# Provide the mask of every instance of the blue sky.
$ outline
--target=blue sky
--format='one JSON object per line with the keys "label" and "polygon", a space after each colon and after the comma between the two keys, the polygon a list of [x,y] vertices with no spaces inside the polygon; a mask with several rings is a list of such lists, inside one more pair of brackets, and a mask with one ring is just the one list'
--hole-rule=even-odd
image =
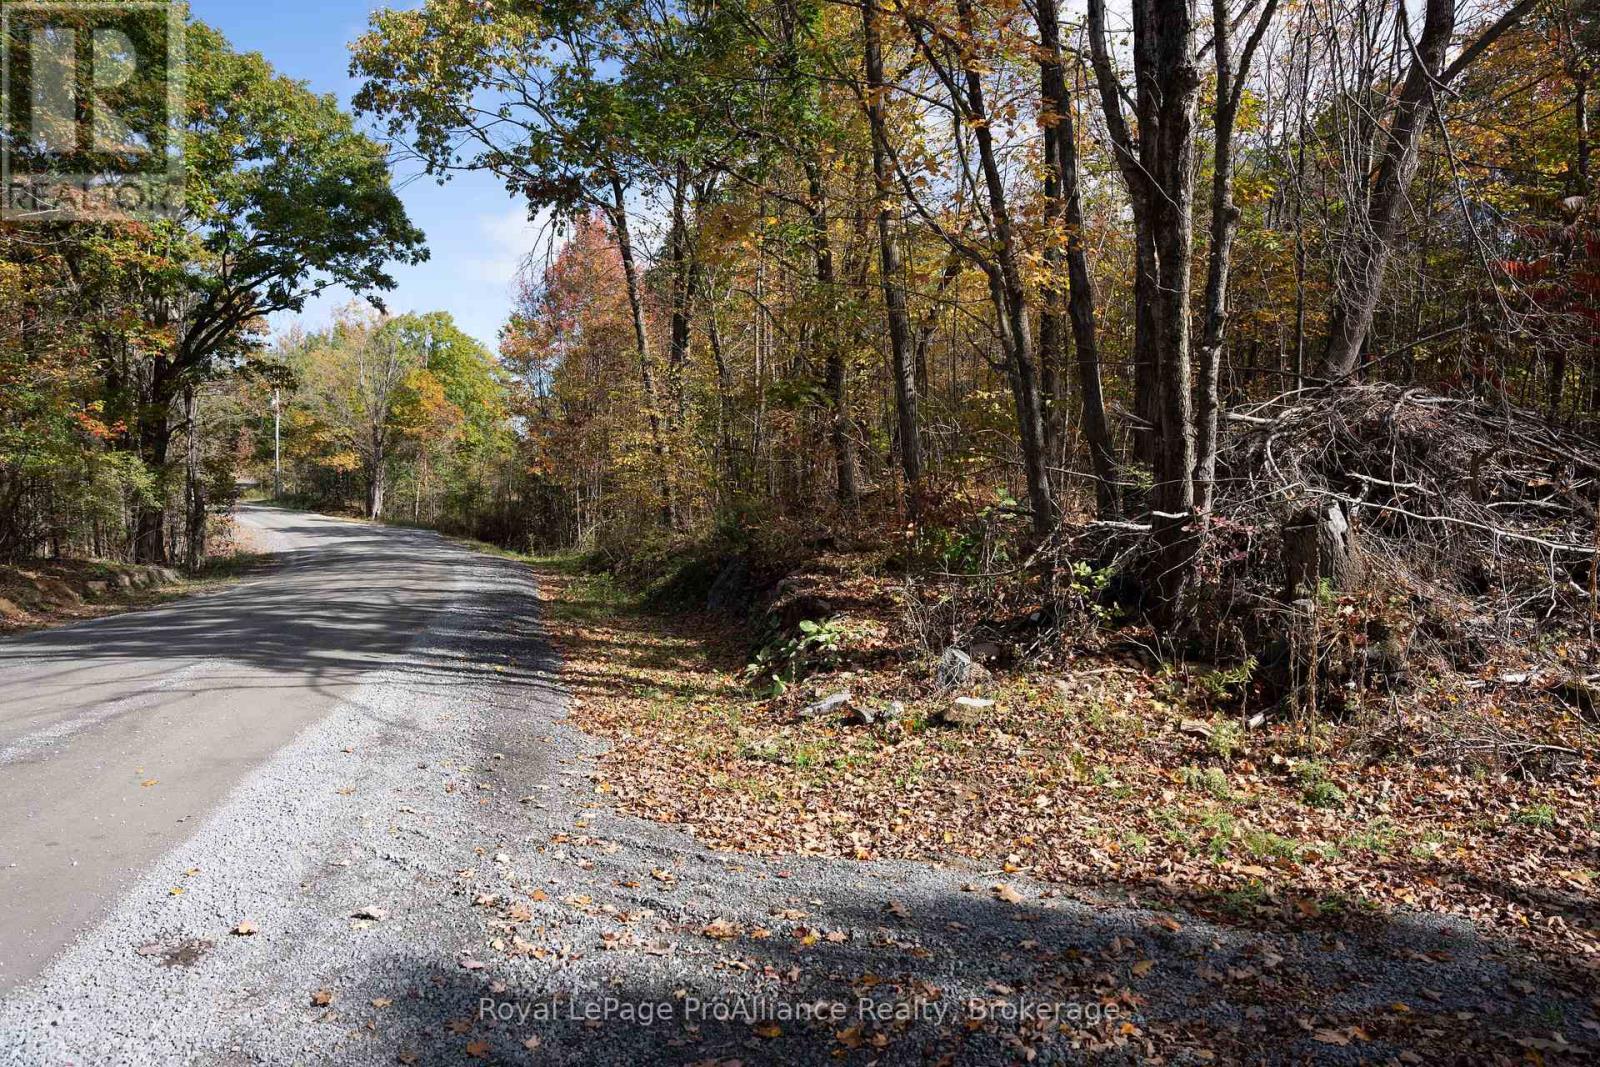
{"label": "blue sky", "polygon": [[[421,266],[394,268],[398,287],[385,301],[394,312],[448,310],[462,328],[492,348],[510,306],[512,286],[519,263],[537,242],[537,229],[526,221],[525,211],[491,175],[459,175],[442,188],[429,178],[413,176],[401,191],[412,219],[426,232],[432,259]],[[261,52],[280,72],[309,83],[315,91],[334,93],[346,106],[358,85],[348,75],[348,45],[366,26],[369,12],[384,6],[415,6],[408,0],[395,0],[390,4],[361,0],[189,0],[195,16],[222,31],[238,50]],[[350,299],[348,294],[331,295],[308,307],[303,319],[309,328],[325,323],[333,307]],[[274,322],[280,328],[293,318]]]}

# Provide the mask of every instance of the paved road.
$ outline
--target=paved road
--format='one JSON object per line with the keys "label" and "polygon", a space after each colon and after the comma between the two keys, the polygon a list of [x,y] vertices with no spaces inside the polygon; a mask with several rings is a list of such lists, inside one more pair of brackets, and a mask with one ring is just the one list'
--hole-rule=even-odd
{"label": "paved road", "polygon": [[114,616],[0,643],[0,992],[27,979],[86,927],[154,860],[193,832],[196,819],[210,811],[244,775],[343,699],[368,671],[391,662],[450,601],[462,570],[476,558],[429,535],[262,507],[243,507],[239,521],[264,548],[282,554],[275,569],[240,586],[146,612]]}

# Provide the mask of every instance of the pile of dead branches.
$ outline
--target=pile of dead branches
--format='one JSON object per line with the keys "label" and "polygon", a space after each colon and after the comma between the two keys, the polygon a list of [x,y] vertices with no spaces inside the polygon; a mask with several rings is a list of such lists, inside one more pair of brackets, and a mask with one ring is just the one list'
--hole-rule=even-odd
{"label": "pile of dead branches", "polygon": [[1479,631],[1494,630],[1507,637],[1526,632],[1525,623],[1583,626],[1594,609],[1597,562],[1597,513],[1600,509],[1600,443],[1552,428],[1536,413],[1386,383],[1293,392],[1231,413],[1220,454],[1216,524],[1225,541],[1228,530],[1250,531],[1249,573],[1258,587],[1276,582],[1280,599],[1293,599],[1293,561],[1285,558],[1287,538],[1275,535],[1311,514],[1347,526],[1360,577],[1350,584],[1409,599],[1417,611]]}

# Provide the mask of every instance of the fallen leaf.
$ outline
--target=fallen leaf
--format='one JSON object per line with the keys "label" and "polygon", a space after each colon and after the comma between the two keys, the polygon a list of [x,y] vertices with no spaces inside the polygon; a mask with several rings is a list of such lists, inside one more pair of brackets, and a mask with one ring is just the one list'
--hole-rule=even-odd
{"label": "fallen leaf", "polygon": [[353,918],[375,921],[383,921],[388,918],[389,912],[382,908],[374,906],[365,906],[352,913]]}
{"label": "fallen leaf", "polygon": [[1009,885],[1001,883],[993,886],[993,893],[996,899],[1011,904],[1021,904],[1024,900],[1023,895]]}
{"label": "fallen leaf", "polygon": [[775,1022],[768,1022],[768,1023],[754,1027],[753,1032],[758,1036],[768,1039],[774,1039],[782,1035],[782,1029]]}
{"label": "fallen leaf", "polygon": [[477,1040],[468,1043],[466,1046],[466,1051],[469,1056],[479,1059],[486,1059],[490,1052],[490,1046],[487,1041]]}
{"label": "fallen leaf", "polygon": [[252,922],[245,920],[237,924],[231,932],[236,935],[243,936],[247,936],[252,935],[258,932],[258,927]]}
{"label": "fallen leaf", "polygon": [[311,1002],[313,1006],[324,1007],[328,1006],[333,1002],[334,994],[331,989],[323,988],[314,992],[311,996]]}
{"label": "fallen leaf", "polygon": [[160,780],[156,778],[145,779],[140,783],[141,787],[151,787],[157,785]]}

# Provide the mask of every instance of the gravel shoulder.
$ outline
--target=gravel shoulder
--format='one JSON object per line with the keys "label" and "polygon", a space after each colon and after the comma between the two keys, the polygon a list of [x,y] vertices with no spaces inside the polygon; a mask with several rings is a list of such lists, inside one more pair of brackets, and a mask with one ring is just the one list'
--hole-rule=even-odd
{"label": "gravel shoulder", "polygon": [[593,1064],[1142,1062],[1436,1061],[1443,1052],[1583,1060],[1597,1055],[1594,1002],[1525,977],[1513,951],[1454,921],[1407,917],[1368,939],[1316,930],[1270,935],[1137,908],[1125,898],[1071,898],[1015,875],[915,864],[757,858],[709,851],[684,832],[615,813],[594,767],[599,745],[567,724],[558,662],[540,636],[534,579],[516,562],[460,550],[452,601],[410,645],[243,781],[189,839],[162,859],[41,977],[0,1002],[0,1064],[560,1063]]}

